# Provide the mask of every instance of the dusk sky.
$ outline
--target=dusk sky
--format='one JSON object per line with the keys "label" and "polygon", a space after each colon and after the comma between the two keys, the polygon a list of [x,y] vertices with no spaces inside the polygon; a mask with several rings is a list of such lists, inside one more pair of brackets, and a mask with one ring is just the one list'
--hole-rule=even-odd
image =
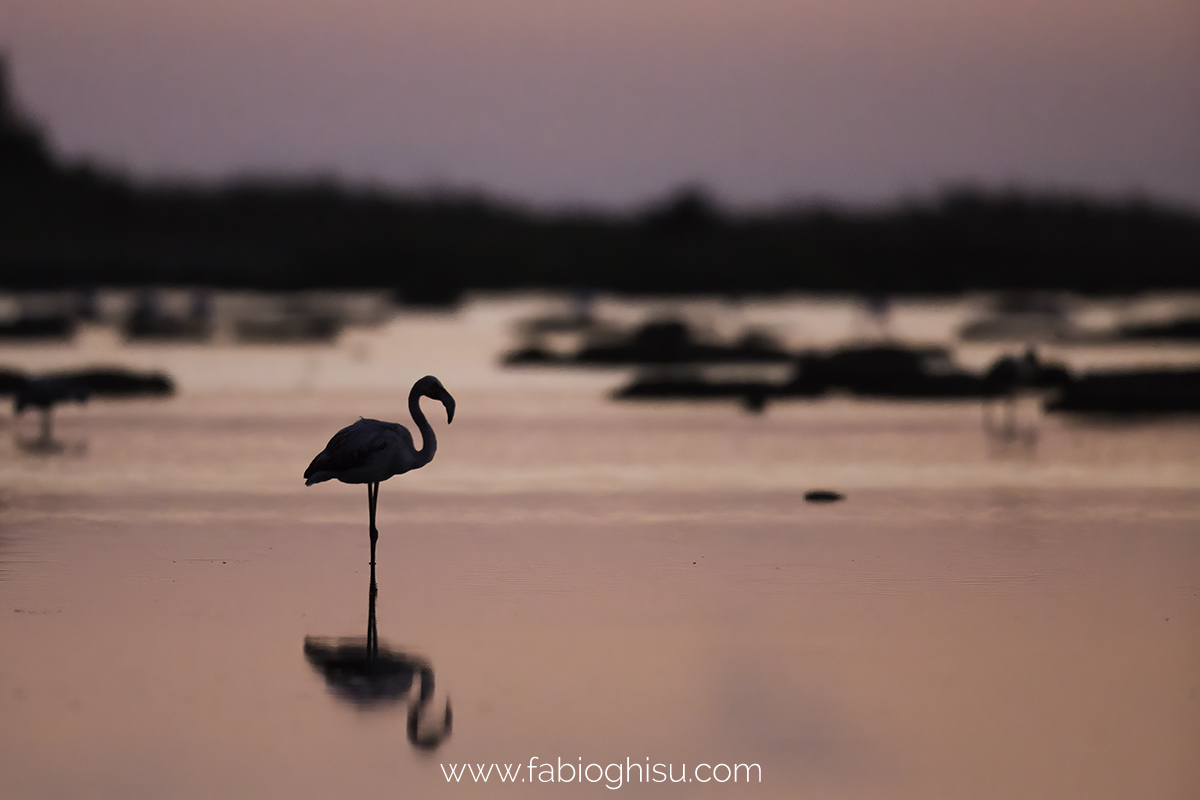
{"label": "dusk sky", "polygon": [[424,0],[0,0],[0,50],[7,53],[19,100],[66,156],[93,158],[139,177],[217,179],[239,174],[325,175],[401,188],[475,189],[544,206],[578,204],[618,207],[650,201],[683,184],[704,184],[721,200],[740,206],[820,199],[851,204],[885,203],[961,184],[1145,196],[1200,208],[1200,2],[1193,0]]}

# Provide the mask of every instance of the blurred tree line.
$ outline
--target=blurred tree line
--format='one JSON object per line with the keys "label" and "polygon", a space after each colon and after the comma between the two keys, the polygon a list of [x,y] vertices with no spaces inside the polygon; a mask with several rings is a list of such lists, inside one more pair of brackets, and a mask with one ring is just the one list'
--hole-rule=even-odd
{"label": "blurred tree line", "polygon": [[11,98],[0,61],[0,285],[13,288],[151,284],[287,289],[317,287],[389,287],[416,301],[449,300],[464,289],[588,288],[633,293],[689,292],[766,293],[788,290],[883,292],[947,292],[985,288],[1041,288],[1103,293],[1200,286],[1200,213],[1137,201],[1105,201],[1096,198],[962,190],[925,202],[872,211],[819,207],[780,208],[759,213],[727,213],[699,189],[685,189],[638,214],[546,213],[477,196],[419,195],[346,187],[331,181],[243,181],[221,186],[147,186],[93,166],[61,164]]}

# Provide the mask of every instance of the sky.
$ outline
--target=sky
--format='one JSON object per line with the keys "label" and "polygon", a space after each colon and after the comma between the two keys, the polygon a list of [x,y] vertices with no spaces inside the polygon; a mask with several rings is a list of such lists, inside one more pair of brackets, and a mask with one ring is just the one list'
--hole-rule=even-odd
{"label": "sky", "polygon": [[1145,197],[1200,209],[1200,2],[1193,0],[248,0],[0,0],[0,40],[22,108],[42,124],[60,154],[97,160],[139,178],[220,180],[240,175],[321,176],[398,188],[478,191],[540,206],[626,207],[653,201],[684,185],[702,185],[728,205],[752,207],[799,201],[875,205],[922,197],[960,185]]}

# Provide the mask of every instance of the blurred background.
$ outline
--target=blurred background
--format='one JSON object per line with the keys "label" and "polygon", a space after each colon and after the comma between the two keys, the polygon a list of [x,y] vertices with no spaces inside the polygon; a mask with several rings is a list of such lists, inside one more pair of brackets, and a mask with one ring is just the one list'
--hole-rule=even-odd
{"label": "blurred background", "polygon": [[[761,398],[834,389],[921,396],[996,394],[1007,390],[988,369],[1037,345],[1155,343],[1176,348],[1151,360],[1177,365],[1180,346],[1200,340],[1200,199],[1200,11],[1188,2],[985,4],[966,9],[943,3],[612,2],[568,9],[537,0],[488,5],[472,2],[213,4],[186,9],[127,0],[82,4],[62,0],[7,7],[0,82],[0,338],[71,342],[100,330],[117,342],[333,344],[346,329],[379,327],[407,310],[452,314],[483,298],[541,298],[494,332],[496,356],[512,366],[652,365],[649,388],[634,380],[633,394]],[[1116,409],[1188,409],[1196,403],[1196,375],[1174,374],[1148,388],[1115,387],[1123,399],[1067,401]],[[936,302],[956,309],[920,332],[893,310]],[[1021,378],[1061,389],[1095,359],[1060,357],[1054,375]],[[699,362],[774,362],[776,367],[715,376]],[[45,356],[10,358],[10,391]],[[839,322],[814,310],[812,303],[846,304]],[[836,346],[857,346],[846,363],[825,361]],[[1125,350],[1124,366],[1145,366],[1146,350]],[[786,299],[799,304],[786,314],[761,307]]]}
{"label": "blurred background", "polygon": [[[13,797],[304,797],[455,794],[438,762],[619,761],[761,763],[753,797],[1195,798],[1200,782],[1200,540],[1200,6],[1192,0],[810,0],[597,0],[588,4],[527,0],[209,0],[0,0],[0,393],[13,403],[0,422],[0,770]],[[458,402],[454,425],[427,399],[438,460],[381,488],[379,583],[370,569],[362,486],[303,486],[302,469],[338,429],[362,415],[413,425],[402,399],[423,374],[436,374]],[[632,796],[686,796],[687,787],[627,784]]]}
{"label": "blurred background", "polygon": [[968,9],[941,0],[784,3],[607,2],[568,8],[542,0],[505,2],[208,3],[192,9],[131,0],[84,2],[6,3],[3,39],[3,275],[12,287],[138,284],[271,288],[366,286],[396,289],[411,300],[446,299],[461,291],[541,287],[628,292],[772,292],[803,290],[946,292],[972,288],[1045,288],[1108,293],[1195,285],[1200,177],[1200,12],[1186,0],[974,4]]}

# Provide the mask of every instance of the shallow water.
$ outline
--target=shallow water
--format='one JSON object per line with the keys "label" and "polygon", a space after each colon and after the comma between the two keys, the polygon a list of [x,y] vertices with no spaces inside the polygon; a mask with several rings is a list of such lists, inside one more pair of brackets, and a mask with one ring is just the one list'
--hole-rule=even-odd
{"label": "shallow water", "polygon": [[[480,307],[457,321],[425,316],[350,335],[334,348],[122,348],[96,335],[65,352],[14,347],[2,360],[19,365],[94,357],[173,370],[184,389],[177,398],[65,408],[56,423],[62,453],[28,452],[21,424],[0,429],[0,759],[4,798],[491,796],[608,794],[612,779],[543,785],[540,764],[633,764],[616,795],[871,798],[1192,798],[1200,784],[1200,423],[1177,419],[1110,424],[1036,418],[1037,439],[1003,444],[985,438],[975,404],[876,404],[845,399],[777,405],[754,417],[731,406],[619,405],[603,398],[619,376],[499,372],[493,365],[506,308]],[[306,637],[365,637],[369,589],[365,489],[334,483],[305,488],[299,474],[331,434],[360,414],[400,420],[404,389],[426,371],[439,374],[459,402],[453,426],[426,400],[440,445],[434,464],[381,487],[377,626],[383,646],[425,661],[437,678],[420,731],[435,734],[447,697],[453,709],[452,733],[433,751],[412,745],[407,722],[418,692],[373,705],[352,701],[305,658]],[[523,764],[516,783],[446,782],[444,769],[463,764]],[[761,780],[697,784],[698,763],[759,765]],[[687,785],[644,780],[646,760],[694,777]],[[840,504],[805,504],[802,493],[818,487],[845,492]]]}

